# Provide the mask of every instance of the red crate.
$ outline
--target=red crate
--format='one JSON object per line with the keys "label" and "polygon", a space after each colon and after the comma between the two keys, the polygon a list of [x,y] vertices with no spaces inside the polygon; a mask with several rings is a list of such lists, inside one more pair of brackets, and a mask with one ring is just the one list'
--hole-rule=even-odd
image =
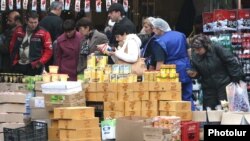
{"label": "red crate", "polygon": [[189,122],[182,122],[181,125],[181,140],[184,141],[199,141],[199,133],[200,127],[199,122],[191,121],[187,121]]}

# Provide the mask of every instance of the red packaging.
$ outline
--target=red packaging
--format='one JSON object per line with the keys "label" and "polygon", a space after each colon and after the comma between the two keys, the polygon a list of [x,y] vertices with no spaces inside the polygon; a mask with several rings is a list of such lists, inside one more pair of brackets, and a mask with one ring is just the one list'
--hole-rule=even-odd
{"label": "red packaging", "polygon": [[181,141],[199,141],[200,127],[200,126],[199,122],[191,121],[187,121],[189,122],[182,122],[181,125]]}
{"label": "red packaging", "polygon": [[237,13],[238,16],[237,17],[238,29],[241,29],[239,30],[244,29],[250,29],[250,10],[248,9],[239,9]]}
{"label": "red packaging", "polygon": [[207,12],[203,13],[202,18],[203,16],[203,32],[213,32],[213,13],[211,12]]}
{"label": "red packaging", "polygon": [[228,30],[236,30],[237,28],[236,13],[237,13],[236,10],[224,10],[218,9],[220,10],[215,10],[214,13],[214,17],[213,15],[214,21],[214,29],[215,31]]}

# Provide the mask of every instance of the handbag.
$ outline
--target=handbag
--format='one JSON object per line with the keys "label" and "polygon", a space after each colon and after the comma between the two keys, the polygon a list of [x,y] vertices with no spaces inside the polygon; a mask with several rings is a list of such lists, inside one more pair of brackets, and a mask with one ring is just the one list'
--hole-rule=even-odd
{"label": "handbag", "polygon": [[[147,69],[145,62],[145,58],[141,58],[140,55],[140,50],[139,53],[137,61],[134,63],[132,63],[126,62],[120,59],[117,59],[115,63],[118,64],[130,64],[131,66],[131,71],[134,75],[135,74],[139,76],[142,76],[143,74]],[[124,52],[127,53],[128,53],[128,47],[126,47]]]}

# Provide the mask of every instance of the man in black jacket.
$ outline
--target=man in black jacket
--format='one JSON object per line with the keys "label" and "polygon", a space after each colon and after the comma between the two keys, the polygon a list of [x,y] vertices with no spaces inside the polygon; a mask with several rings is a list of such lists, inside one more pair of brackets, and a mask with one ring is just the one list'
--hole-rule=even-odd
{"label": "man in black jacket", "polygon": [[108,10],[108,17],[112,20],[110,21],[115,22],[114,26],[112,30],[112,36],[110,42],[111,46],[117,46],[117,43],[115,39],[114,33],[117,29],[118,23],[121,26],[126,28],[127,29],[127,33],[136,33],[134,34],[138,33],[136,31],[136,27],[132,21],[125,16],[125,11],[122,4],[118,3],[113,3]]}
{"label": "man in black jacket", "polygon": [[[60,16],[62,11],[63,4],[62,3],[58,1],[55,1],[51,3],[50,10],[51,10],[49,14],[40,21],[40,26],[41,26],[47,30],[50,34],[51,35],[52,43],[54,43],[54,42],[57,38],[58,37],[63,33],[62,24],[63,26],[63,21]],[[45,68],[47,72],[48,70],[48,66],[53,64],[53,56],[46,65],[45,63]]]}

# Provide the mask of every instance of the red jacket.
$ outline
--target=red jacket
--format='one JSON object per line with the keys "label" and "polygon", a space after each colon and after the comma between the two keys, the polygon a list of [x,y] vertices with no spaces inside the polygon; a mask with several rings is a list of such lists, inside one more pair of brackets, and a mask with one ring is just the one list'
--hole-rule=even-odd
{"label": "red jacket", "polygon": [[[51,58],[52,54],[52,45],[50,33],[38,26],[34,31],[32,36],[30,40],[29,53],[29,58],[31,63],[34,62],[40,62],[43,64],[44,64]],[[19,49],[25,36],[26,32],[26,26],[19,26],[21,27],[17,27],[13,34],[13,36],[11,40],[9,49],[12,63],[12,65],[18,64],[17,63],[20,57],[19,54]]]}

